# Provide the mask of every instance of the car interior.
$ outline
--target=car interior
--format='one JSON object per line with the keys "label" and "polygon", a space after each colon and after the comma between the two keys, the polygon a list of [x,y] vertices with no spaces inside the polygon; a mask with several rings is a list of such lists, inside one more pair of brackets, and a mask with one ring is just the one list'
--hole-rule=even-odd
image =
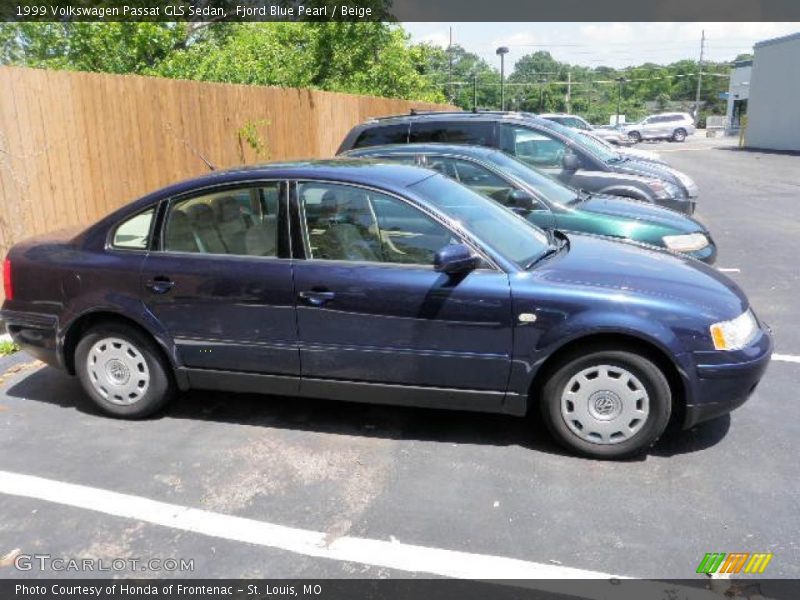
{"label": "car interior", "polygon": [[277,256],[277,225],[278,185],[259,188],[252,188],[202,196],[178,202],[171,207],[164,237],[164,249],[168,251],[253,256]]}
{"label": "car interior", "polygon": [[419,264],[432,264],[435,253],[450,242],[452,235],[443,227],[417,210],[385,195],[358,188],[330,184],[304,183],[300,186],[299,196],[303,205],[307,226],[307,243],[312,257],[333,260],[341,260]]}

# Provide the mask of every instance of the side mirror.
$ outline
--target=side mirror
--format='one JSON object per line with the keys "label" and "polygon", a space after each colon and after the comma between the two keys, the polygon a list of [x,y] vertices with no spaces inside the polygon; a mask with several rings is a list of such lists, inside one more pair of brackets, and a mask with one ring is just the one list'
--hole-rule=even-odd
{"label": "side mirror", "polygon": [[580,159],[577,154],[572,151],[568,150],[564,155],[562,161],[562,166],[564,170],[571,171],[576,171],[581,168],[581,163]]}
{"label": "side mirror", "polygon": [[541,210],[542,206],[540,202],[528,192],[520,189],[516,189],[511,191],[508,195],[506,206],[521,214],[526,214],[529,212],[536,210]]}
{"label": "side mirror", "polygon": [[480,257],[474,254],[467,245],[460,243],[458,244],[450,244],[444,247],[437,252],[434,258],[434,269],[438,272],[453,274],[465,273],[474,270],[480,265],[481,261]]}

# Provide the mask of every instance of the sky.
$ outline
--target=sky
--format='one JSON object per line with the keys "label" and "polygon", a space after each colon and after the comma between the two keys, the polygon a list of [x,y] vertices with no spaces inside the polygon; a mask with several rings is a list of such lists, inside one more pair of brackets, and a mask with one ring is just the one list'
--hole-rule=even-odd
{"label": "sky", "polygon": [[506,46],[510,49],[506,59],[507,68],[524,55],[539,50],[547,50],[559,61],[592,67],[603,66],[622,68],[647,62],[666,64],[687,58],[697,60],[699,56],[701,32],[706,30],[705,59],[718,62],[730,61],[739,54],[750,53],[755,42],[800,31],[800,23],[574,23],[422,23],[406,22],[401,25],[411,34],[413,42],[428,42],[444,47],[448,46],[449,26],[453,31],[453,43],[479,55],[492,65],[499,66],[499,58],[494,54],[497,47]]}

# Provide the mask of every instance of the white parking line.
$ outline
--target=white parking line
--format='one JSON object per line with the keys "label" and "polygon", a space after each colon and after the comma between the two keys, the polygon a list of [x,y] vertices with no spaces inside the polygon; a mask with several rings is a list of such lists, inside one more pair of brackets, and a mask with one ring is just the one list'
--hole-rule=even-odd
{"label": "white parking line", "polygon": [[796,355],[778,354],[777,353],[772,355],[772,360],[786,362],[796,363],[800,363],[800,356]]}
{"label": "white parking line", "polygon": [[607,573],[533,562],[504,557],[433,548],[392,541],[341,536],[326,544],[326,533],[295,528],[178,505],[155,501],[147,498],[0,470],[0,493],[37,499],[224,539],[278,549],[308,556],[372,565],[409,572],[433,574],[453,578],[478,579],[614,579],[621,578]]}
{"label": "white parking line", "polygon": [[742,271],[738,268],[720,268],[716,269],[721,272],[725,272],[738,273]]}

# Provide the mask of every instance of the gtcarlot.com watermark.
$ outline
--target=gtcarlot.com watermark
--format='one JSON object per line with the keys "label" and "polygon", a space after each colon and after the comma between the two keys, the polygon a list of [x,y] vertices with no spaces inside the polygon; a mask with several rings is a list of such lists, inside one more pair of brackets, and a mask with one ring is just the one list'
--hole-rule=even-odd
{"label": "gtcarlot.com watermark", "polygon": [[20,571],[41,571],[64,572],[104,572],[108,573],[119,572],[194,572],[194,559],[172,558],[115,558],[111,559],[55,557],[49,554],[21,554],[14,557],[13,566]]}

